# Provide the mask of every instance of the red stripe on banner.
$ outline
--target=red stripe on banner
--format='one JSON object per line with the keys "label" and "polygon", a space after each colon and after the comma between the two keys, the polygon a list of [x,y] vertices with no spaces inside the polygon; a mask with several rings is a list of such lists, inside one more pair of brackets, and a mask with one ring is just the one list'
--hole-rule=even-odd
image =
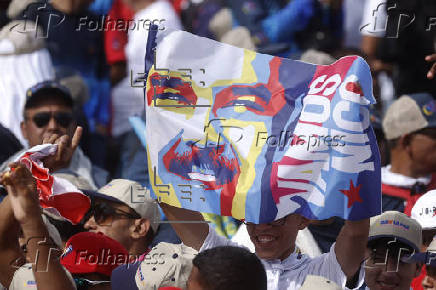
{"label": "red stripe on banner", "polygon": [[283,187],[278,187],[278,180],[285,181],[305,183],[309,183],[309,180],[295,179],[287,179],[278,177],[278,166],[283,164],[290,165],[300,165],[314,162],[313,161],[301,160],[289,157],[284,157],[281,163],[275,162],[272,163],[271,181],[270,185],[273,199],[275,202],[277,204],[282,196],[285,196],[299,193],[305,191],[300,189],[295,189]]}

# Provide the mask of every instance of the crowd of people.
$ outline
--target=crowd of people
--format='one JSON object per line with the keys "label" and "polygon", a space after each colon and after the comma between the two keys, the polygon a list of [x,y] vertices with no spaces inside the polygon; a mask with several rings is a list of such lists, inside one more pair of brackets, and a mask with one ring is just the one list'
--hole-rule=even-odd
{"label": "crowd of people", "polygon": [[[190,290],[273,289],[436,289],[436,24],[436,2],[432,0],[227,0],[13,0],[0,3],[0,210],[0,289],[186,289]],[[185,30],[194,34],[258,52],[324,65],[330,64],[344,55],[356,54],[366,58],[372,73],[374,95],[378,103],[371,108],[370,120],[376,136],[381,156],[382,206],[380,215],[365,220],[345,220],[335,217],[325,220],[310,220],[298,214],[291,214],[269,223],[255,224],[227,217],[192,211],[157,202],[151,198],[146,149],[131,124],[133,115],[145,122],[144,90],[140,76],[144,74],[146,40],[152,24],[161,29]],[[28,168],[16,159],[30,148],[43,144],[57,144],[57,153],[44,158],[43,163],[52,175],[69,181],[91,199],[91,206],[81,222],[74,224],[40,205],[37,183]],[[142,197],[137,203],[131,196]]]}

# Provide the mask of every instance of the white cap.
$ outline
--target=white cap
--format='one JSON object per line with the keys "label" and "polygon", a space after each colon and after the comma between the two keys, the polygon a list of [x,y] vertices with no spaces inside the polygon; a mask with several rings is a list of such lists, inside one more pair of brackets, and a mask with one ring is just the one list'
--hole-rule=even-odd
{"label": "white cap", "polygon": [[141,263],[136,272],[135,279],[138,289],[143,290],[153,290],[162,287],[185,287],[187,281],[192,269],[192,260],[198,252],[192,248],[188,247],[183,244],[174,244],[162,242],[152,248],[152,249]]}
{"label": "white cap", "polygon": [[411,217],[417,221],[421,226],[423,230],[428,229],[432,229],[436,228],[436,190],[431,190],[421,196],[416,202],[412,209],[411,213]]}
{"label": "white cap", "polygon": [[101,198],[110,197],[109,200],[114,200],[124,203],[140,215],[141,217],[149,220],[154,233],[156,233],[160,222],[160,215],[157,202],[151,198],[148,189],[142,186],[137,182],[125,179],[114,179],[106,185],[99,189],[97,193],[93,195]]}
{"label": "white cap", "polygon": [[303,290],[320,290],[318,289],[327,290],[340,290],[341,288],[334,282],[324,277],[320,276],[311,275],[307,275],[305,281],[300,289]]}
{"label": "white cap", "polygon": [[386,211],[380,215],[372,217],[370,220],[370,227],[368,239],[369,241],[381,238],[392,237],[396,238],[402,242],[413,247],[418,253],[422,244],[422,229],[419,223],[414,219],[409,217],[405,214],[397,211]]}

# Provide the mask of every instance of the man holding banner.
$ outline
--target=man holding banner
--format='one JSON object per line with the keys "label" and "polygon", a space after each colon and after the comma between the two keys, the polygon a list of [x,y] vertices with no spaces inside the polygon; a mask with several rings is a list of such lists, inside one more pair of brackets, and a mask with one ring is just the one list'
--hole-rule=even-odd
{"label": "man holding banner", "polygon": [[[302,285],[307,275],[323,276],[344,287],[348,280],[353,288],[363,282],[361,269],[369,228],[369,217],[379,214],[381,210],[380,159],[373,130],[369,124],[369,104],[374,103],[369,68],[361,58],[354,56],[343,58],[329,66],[319,66],[244,50],[179,31],[162,31],[152,30],[149,34],[146,59],[146,106],[147,126],[146,130],[148,161],[152,191],[179,236],[185,244],[201,251],[215,246],[232,245],[230,241],[220,237],[204,223],[199,211],[235,217],[245,222],[258,257],[262,259],[268,278],[268,289],[297,289]],[[310,219],[324,219],[337,215],[347,220],[330,252],[314,259],[301,255],[295,246],[297,232],[306,227]]]}

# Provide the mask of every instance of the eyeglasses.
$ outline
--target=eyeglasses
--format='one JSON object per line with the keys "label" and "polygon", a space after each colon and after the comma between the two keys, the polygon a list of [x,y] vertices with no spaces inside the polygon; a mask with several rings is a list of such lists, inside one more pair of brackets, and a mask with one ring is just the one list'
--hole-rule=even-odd
{"label": "eyeglasses", "polygon": [[[366,267],[385,267],[387,272],[398,272],[400,267],[405,264],[405,260],[411,256],[415,251],[410,247],[398,242],[394,242],[392,243],[382,243],[375,246],[371,248],[371,252],[370,256],[366,259],[365,264]],[[388,270],[388,264],[390,265]]]}
{"label": "eyeglasses", "polygon": [[93,286],[105,283],[111,283],[111,281],[95,281],[83,278],[74,278],[75,283],[77,287],[77,290],[85,290],[90,288]]}
{"label": "eyeglasses", "polygon": [[[276,226],[283,226],[286,222],[287,218],[289,215],[286,216],[280,219],[267,223],[266,223],[267,225]],[[243,221],[242,222],[247,226],[252,226],[257,225],[257,224],[249,222]]]}
{"label": "eyeglasses", "polygon": [[41,128],[47,126],[53,116],[55,120],[61,127],[66,128],[70,125],[73,119],[73,117],[72,113],[66,112],[40,112],[35,114],[32,118],[32,120],[38,128]]}
{"label": "eyeglasses", "polygon": [[92,206],[89,213],[89,217],[93,216],[96,223],[101,226],[109,225],[110,226],[112,222],[114,217],[132,219],[140,219],[141,217],[139,214],[126,212],[120,209],[115,208],[103,202],[97,203]]}

